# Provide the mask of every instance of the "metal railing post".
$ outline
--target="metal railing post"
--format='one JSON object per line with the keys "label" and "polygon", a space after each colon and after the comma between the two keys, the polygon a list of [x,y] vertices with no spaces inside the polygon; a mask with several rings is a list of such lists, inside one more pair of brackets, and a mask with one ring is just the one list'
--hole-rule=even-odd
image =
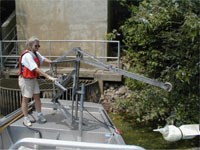
{"label": "metal railing post", "polygon": [[80,137],[82,138],[83,133],[82,132],[83,115],[84,103],[85,97],[85,85],[83,82],[81,87],[81,91],[80,95],[81,93],[80,107],[80,112],[79,125],[79,129]]}
{"label": "metal railing post", "polygon": [[[79,78],[80,64],[80,57],[81,57],[79,52],[77,51],[81,48],[77,47],[76,50],[77,48],[76,55],[76,61],[75,65],[76,71],[75,75],[76,81],[75,86],[75,90],[77,93],[77,91],[79,88]],[[75,119],[78,120],[78,101],[79,95],[76,93],[75,94],[75,99],[76,101],[75,106],[76,104],[75,109]]]}
{"label": "metal railing post", "polygon": [[[52,60],[51,57],[52,59],[51,55],[52,56],[51,43],[51,41],[49,41],[49,60]],[[49,65],[49,70],[54,71],[52,69],[52,65],[50,63]]]}
{"label": "metal railing post", "polygon": [[[105,56],[105,42],[103,42],[102,55],[104,58]],[[102,60],[105,61],[105,59]]]}
{"label": "metal railing post", "polygon": [[51,61],[52,52],[51,45],[51,41],[49,41],[49,58]]}
{"label": "metal railing post", "polygon": [[117,63],[119,70],[120,68],[120,41],[118,41],[118,54],[117,58],[118,56],[117,60],[118,58]]}
{"label": "metal railing post", "polygon": [[1,62],[0,68],[1,66],[0,71],[4,70],[3,69],[3,63],[2,50],[2,41],[0,41],[0,64]]}

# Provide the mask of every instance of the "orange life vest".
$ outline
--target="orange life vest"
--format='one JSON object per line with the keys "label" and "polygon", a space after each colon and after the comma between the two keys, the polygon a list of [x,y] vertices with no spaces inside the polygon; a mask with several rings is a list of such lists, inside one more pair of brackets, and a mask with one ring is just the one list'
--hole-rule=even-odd
{"label": "orange life vest", "polygon": [[[19,71],[18,75],[22,75],[23,78],[36,78],[40,75],[35,71],[31,71],[25,66],[21,63],[21,62],[23,55],[31,51],[29,50],[25,50],[21,55],[19,59]],[[35,52],[34,54],[36,55],[36,59],[35,57],[34,60],[38,66],[39,68],[40,66],[40,61],[37,54]]]}

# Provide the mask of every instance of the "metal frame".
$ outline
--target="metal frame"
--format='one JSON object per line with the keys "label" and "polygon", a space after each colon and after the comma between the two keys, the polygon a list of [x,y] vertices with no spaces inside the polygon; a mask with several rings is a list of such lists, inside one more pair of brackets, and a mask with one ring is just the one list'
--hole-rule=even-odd
{"label": "metal frame", "polygon": [[[77,124],[75,123],[79,122],[79,127],[80,133],[82,133],[82,129],[83,105],[85,97],[85,86],[83,83],[81,91],[79,89],[79,75],[80,65],[80,61],[83,56],[79,51],[81,51],[82,50],[78,47],[79,48],[73,48],[73,49],[57,59],[50,64],[51,71],[53,71],[55,65],[55,72],[51,72],[54,74],[55,74],[57,70],[57,66],[56,64],[60,63],[73,62],[75,65],[75,70],[72,71],[68,76],[63,79],[63,76],[60,76],[55,83],[55,84],[59,89],[52,99],[53,104],[57,107],[56,108],[61,110],[66,118],[66,123],[72,128],[76,128],[77,126]],[[70,116],[70,114],[65,108],[61,106],[58,100],[58,99],[63,92],[67,90],[66,86],[73,78],[73,83],[72,102],[72,111]],[[63,60],[66,56],[74,52],[76,55],[76,59],[67,61]],[[79,95],[81,95],[81,102],[80,119],[78,119],[78,107]],[[75,116],[74,113],[74,109],[75,111]]]}
{"label": "metal frame", "polygon": [[[62,56],[61,56],[54,61],[50,63],[51,71],[53,71],[55,66],[55,72],[51,73],[55,74],[57,70],[57,64],[61,63],[72,62],[74,63],[75,70],[73,70],[64,80],[62,75],[61,75],[55,83],[55,85],[60,89],[56,91],[58,92],[57,93],[52,100],[53,104],[55,104],[56,108],[60,109],[63,113],[66,118],[67,121],[66,121],[69,126],[73,128],[76,128],[77,123],[79,120],[79,126],[80,132],[81,134],[82,118],[83,117],[82,112],[79,119],[78,118],[78,108],[79,94],[81,94],[81,100],[85,100],[84,99],[84,84],[80,92],[79,87],[79,78],[80,62],[82,62],[99,68],[111,71],[117,73],[121,75],[124,75],[133,79],[147,83],[151,85],[159,87],[169,92],[172,88],[172,86],[169,82],[164,83],[139,75],[130,72],[114,67],[111,65],[98,59],[98,58],[93,55],[90,54],[83,50],[79,47],[76,47],[71,50]],[[72,108],[71,117],[69,112],[63,107],[62,107],[58,101],[58,99],[63,92],[67,90],[65,87],[73,78],[73,83],[72,104]],[[69,55],[73,53],[77,56],[75,60],[68,60],[70,61],[63,60]],[[85,60],[84,57],[86,56],[92,60]],[[84,101],[82,101],[80,106],[84,107],[83,106]],[[80,111],[80,112],[83,111],[82,107]],[[75,111],[75,116],[74,113],[74,109]]]}
{"label": "metal frame", "polygon": [[[153,79],[145,77],[141,75],[135,74],[124,70],[113,66],[106,62],[102,61],[95,56],[90,54],[83,50],[80,49],[82,48],[77,47],[68,52],[63,56],[60,57],[53,62],[54,64],[59,63],[65,62],[62,60],[68,55],[74,52],[76,55],[76,60],[78,64],[77,63],[75,67],[77,71],[78,70],[79,70],[80,61],[81,62],[97,67],[102,69],[111,71],[121,75],[123,75],[139,81],[141,81],[154,86],[159,87],[163,89],[168,92],[172,90],[172,86],[171,83],[167,82],[163,83]],[[88,56],[85,58],[89,58],[92,60],[84,60],[85,56]],[[78,71],[76,75],[77,76],[79,76]]]}

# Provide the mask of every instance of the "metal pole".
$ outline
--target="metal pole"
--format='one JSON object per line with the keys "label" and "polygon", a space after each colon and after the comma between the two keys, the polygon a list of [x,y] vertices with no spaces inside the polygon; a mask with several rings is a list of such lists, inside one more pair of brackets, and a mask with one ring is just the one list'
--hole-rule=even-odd
{"label": "metal pole", "polygon": [[[16,45],[17,43],[15,41],[14,45],[15,51],[16,56],[17,54]],[[16,33],[15,32],[15,28],[14,30],[14,38],[15,40]]]}
{"label": "metal pole", "polygon": [[109,144],[96,143],[82,142],[71,141],[57,140],[46,139],[32,138],[23,138],[15,143],[9,147],[9,150],[14,150],[18,149],[21,145],[32,144],[34,144],[46,146],[58,147],[69,148],[74,148],[72,149],[79,148],[90,149],[113,150],[143,150],[145,149],[139,146],[133,145],[127,145]]}
{"label": "metal pole", "polygon": [[73,77],[73,84],[72,97],[72,114],[71,112],[72,116],[72,125],[74,121],[74,119],[73,121],[74,115],[74,101],[76,89],[75,83],[76,81],[76,74],[74,74]]}
{"label": "metal pole", "polygon": [[118,63],[117,61],[118,65],[119,70],[120,68],[120,41],[118,41]]}
{"label": "metal pole", "polygon": [[[48,41],[57,42],[87,42],[91,43],[89,42],[93,43],[95,42],[102,43],[104,42],[109,43],[116,43],[119,41],[116,41],[112,40],[114,41],[100,40],[39,40],[42,42],[50,42]],[[26,42],[26,40],[2,40],[5,42]]]}
{"label": "metal pole", "polygon": [[[103,47],[102,52],[102,56],[105,57],[105,42],[103,42]],[[105,61],[105,59],[102,60]]]}
{"label": "metal pole", "polygon": [[49,59],[51,60],[52,51],[51,46],[51,41],[49,41]]}
{"label": "metal pole", "polygon": [[2,41],[0,41],[0,57],[1,55],[0,60],[1,63],[0,68],[1,66],[0,71],[4,70],[3,69],[3,61],[2,52],[3,54],[2,47]]}
{"label": "metal pole", "polygon": [[79,125],[79,129],[80,137],[82,137],[82,130],[83,116],[83,111],[85,96],[85,85],[86,84],[82,83],[81,92],[81,96],[80,109],[80,116]]}
{"label": "metal pole", "polygon": [[[51,47],[51,41],[49,41],[49,58],[51,61],[51,54],[52,56]],[[52,65],[50,63],[49,66],[50,71],[52,71]]]}
{"label": "metal pole", "polygon": [[73,81],[73,85],[72,98],[72,124],[74,120],[73,121],[74,107],[74,100],[76,100],[75,109],[75,118],[77,121],[78,117],[78,96],[77,92],[79,87],[79,77],[80,61],[80,53],[77,51],[81,48],[77,47],[79,48],[74,48],[74,50],[76,54],[75,70],[75,73]]}
{"label": "metal pole", "polygon": [[[75,90],[75,94],[77,90],[78,92],[79,84],[79,77],[80,63],[80,53],[77,51],[79,50],[77,50],[76,55],[76,60],[77,58],[76,64],[75,68],[76,66],[76,78],[75,89],[76,91]],[[76,96],[76,107],[75,105],[76,109],[75,112],[76,110],[75,114],[76,112],[75,116],[76,120],[78,119],[78,99],[79,95],[77,93]],[[79,46],[78,48],[76,48],[80,50]]]}

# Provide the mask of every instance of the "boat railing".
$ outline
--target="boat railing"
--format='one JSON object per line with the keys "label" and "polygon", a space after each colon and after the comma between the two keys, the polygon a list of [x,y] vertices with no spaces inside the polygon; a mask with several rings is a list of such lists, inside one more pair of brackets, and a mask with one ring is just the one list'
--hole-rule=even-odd
{"label": "boat railing", "polygon": [[[15,119],[18,119],[18,115],[20,118],[20,114],[22,114],[22,108],[18,108],[18,109],[9,114],[2,118],[0,118],[0,134],[2,130],[3,132],[3,128],[4,129],[13,122],[17,120]],[[28,104],[29,109],[30,108],[34,105],[34,103],[36,102],[32,101]]]}
{"label": "boat railing", "polygon": [[31,145],[42,146],[55,147],[72,148],[81,148],[86,149],[109,150],[143,150],[145,149],[139,146],[133,145],[127,145],[109,144],[97,143],[81,142],[73,141],[55,140],[48,139],[30,138],[23,138],[12,145],[9,149],[10,150],[15,150],[19,148],[21,146]]}

